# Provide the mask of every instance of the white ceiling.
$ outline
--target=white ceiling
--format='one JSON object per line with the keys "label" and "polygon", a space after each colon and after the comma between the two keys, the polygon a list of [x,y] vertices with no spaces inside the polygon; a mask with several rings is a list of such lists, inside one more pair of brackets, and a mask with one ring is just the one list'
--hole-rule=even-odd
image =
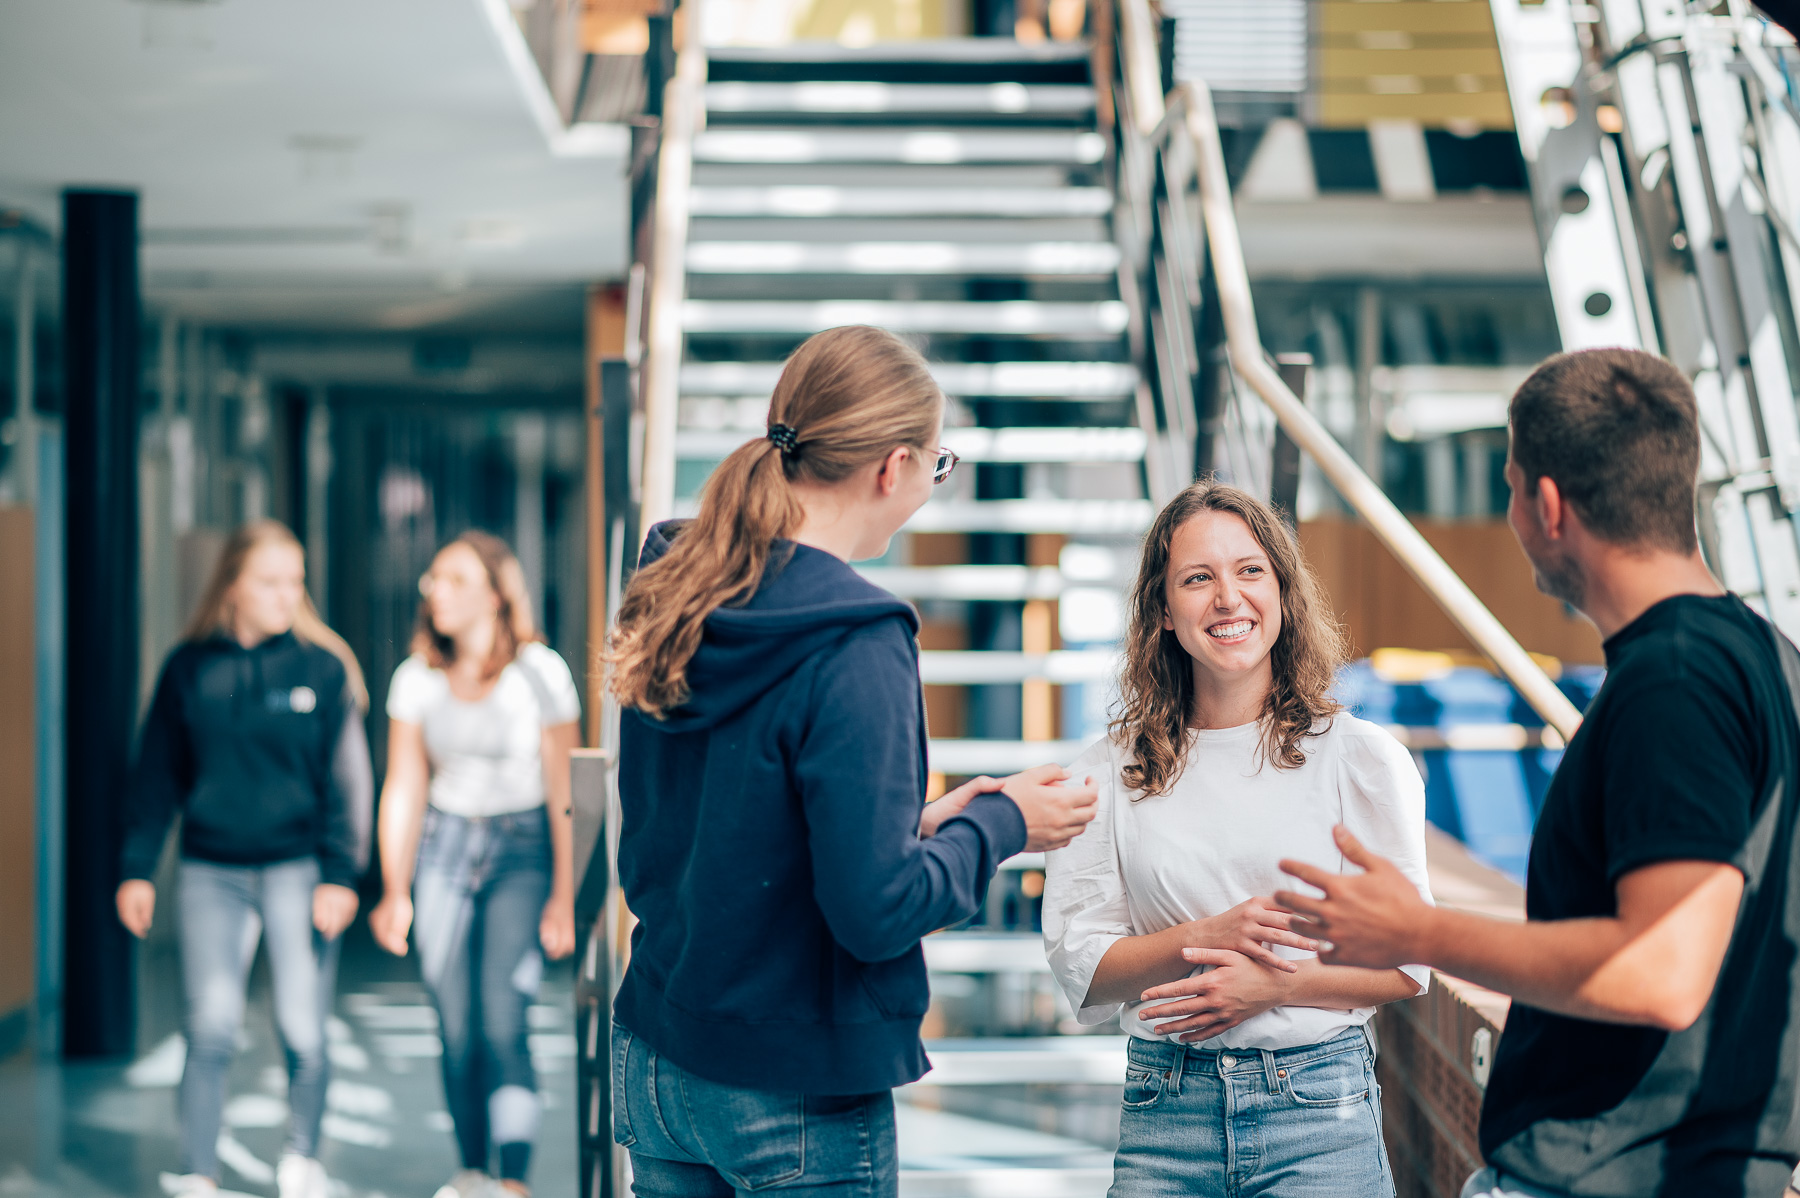
{"label": "white ceiling", "polygon": [[146,304],[188,319],[247,329],[578,328],[582,285],[621,276],[626,266],[625,128],[610,125],[563,130],[502,0],[22,0],[0,7],[0,208],[17,208],[54,231],[66,186],[123,187],[140,192]]}

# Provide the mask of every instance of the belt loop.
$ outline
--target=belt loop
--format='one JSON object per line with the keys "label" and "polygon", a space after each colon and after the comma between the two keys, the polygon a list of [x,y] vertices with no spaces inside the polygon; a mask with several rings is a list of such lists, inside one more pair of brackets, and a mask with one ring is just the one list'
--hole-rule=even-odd
{"label": "belt loop", "polygon": [[1265,1049],[1258,1050],[1262,1058],[1267,1086],[1270,1094],[1279,1094],[1279,1087],[1276,1072],[1275,1055],[1273,1051]]}
{"label": "belt loop", "polygon": [[1372,1017],[1362,1025],[1362,1033],[1369,1051],[1369,1055],[1371,1066],[1379,1059],[1379,1045],[1373,1018]]}
{"label": "belt loop", "polygon": [[1177,1098],[1181,1097],[1181,1085],[1185,1062],[1188,1055],[1188,1046],[1177,1040],[1172,1042],[1172,1046],[1175,1050],[1175,1057],[1171,1070],[1170,1078],[1173,1096]]}

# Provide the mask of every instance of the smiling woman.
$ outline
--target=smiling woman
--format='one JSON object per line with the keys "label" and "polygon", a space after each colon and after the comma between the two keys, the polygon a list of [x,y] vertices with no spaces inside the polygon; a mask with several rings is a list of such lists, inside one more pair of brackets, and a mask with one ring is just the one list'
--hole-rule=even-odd
{"label": "smiling woman", "polygon": [[[1114,1198],[1177,1192],[1214,1193],[1251,1176],[1291,1194],[1394,1194],[1380,1132],[1371,1043],[1364,1029],[1376,1005],[1419,994],[1429,977],[1421,968],[1366,970],[1323,965],[1286,910],[1266,896],[1283,883],[1279,859],[1334,860],[1331,827],[1342,822],[1387,845],[1406,876],[1424,893],[1423,784],[1407,752],[1385,730],[1343,712],[1328,691],[1343,657],[1343,637],[1292,536],[1267,504],[1235,488],[1201,481],[1178,495],[1151,525],[1132,599],[1119,713],[1110,732],[1070,766],[1099,782],[1099,810],[1087,835],[1049,856],[1043,916],[1049,961],[1083,1024],[1101,1023],[1120,1013],[1131,1037]],[[1252,1143],[1258,1153],[1240,1158],[1236,1145]]]}
{"label": "smiling woman", "polygon": [[1346,656],[1345,639],[1293,537],[1268,506],[1236,488],[1203,481],[1187,488],[1164,508],[1146,536],[1143,561],[1130,601],[1132,623],[1120,685],[1122,702],[1111,732],[1135,754],[1125,779],[1147,795],[1161,794],[1179,775],[1187,727],[1230,727],[1269,717],[1262,727],[1263,749],[1278,767],[1293,768],[1305,760],[1299,744],[1340,709],[1328,692]]}

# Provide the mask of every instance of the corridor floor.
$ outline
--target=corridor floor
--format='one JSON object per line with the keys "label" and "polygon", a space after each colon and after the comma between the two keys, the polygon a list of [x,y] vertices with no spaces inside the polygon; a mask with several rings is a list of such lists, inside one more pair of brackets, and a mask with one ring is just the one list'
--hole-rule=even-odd
{"label": "corridor floor", "polygon": [[[184,1054],[174,995],[173,960],[147,950],[140,961],[139,1055],[131,1062],[60,1064],[22,1052],[0,1065],[0,1192],[4,1198],[155,1198],[180,1166],[175,1101]],[[333,1182],[333,1198],[428,1198],[457,1165],[439,1074],[436,1020],[410,960],[388,958],[373,946],[359,923],[346,943],[330,1037],[333,1071],[320,1156]],[[220,1148],[222,1190],[228,1195],[274,1195],[274,1171],[287,1121],[285,1070],[269,1014],[265,971],[258,963],[241,1051],[234,1067]],[[548,971],[538,1005],[531,1008],[531,1046],[544,1104],[543,1124],[530,1178],[537,1194],[562,1196],[576,1193],[574,1041],[570,1001],[571,975],[567,964]]]}

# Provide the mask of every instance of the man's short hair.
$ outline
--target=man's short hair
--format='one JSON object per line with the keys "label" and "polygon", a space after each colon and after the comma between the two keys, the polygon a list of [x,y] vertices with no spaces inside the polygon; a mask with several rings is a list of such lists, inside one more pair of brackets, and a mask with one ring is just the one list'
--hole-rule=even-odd
{"label": "man's short hair", "polygon": [[1692,553],[1696,548],[1695,496],[1699,458],[1697,403],[1689,380],[1668,360],[1640,350],[1608,348],[1558,354],[1544,361],[1516,391],[1509,408],[1510,453],[1524,477],[1527,494],[1536,495],[1540,478],[1551,478],[1591,533],[1611,543]]}

